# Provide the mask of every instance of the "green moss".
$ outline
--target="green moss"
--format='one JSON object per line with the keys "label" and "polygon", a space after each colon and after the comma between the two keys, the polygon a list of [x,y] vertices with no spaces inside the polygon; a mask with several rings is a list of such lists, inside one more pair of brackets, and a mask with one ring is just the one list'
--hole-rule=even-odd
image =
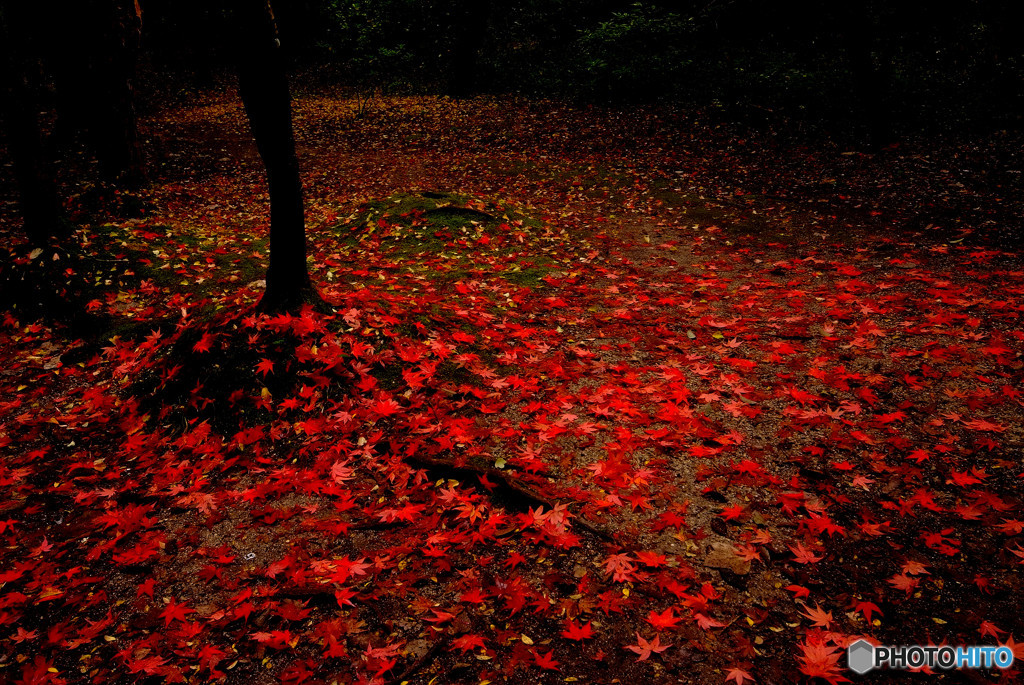
{"label": "green moss", "polygon": [[438,377],[454,385],[474,385],[476,378],[468,369],[450,362],[444,362],[438,367],[437,372]]}
{"label": "green moss", "polygon": [[539,287],[542,283],[542,279],[552,271],[550,267],[537,266],[519,269],[521,268],[516,268],[505,271],[501,273],[501,277],[511,284],[523,287],[532,288]]}
{"label": "green moss", "polygon": [[338,238],[342,247],[354,251],[371,251],[394,261],[406,269],[442,284],[468,279],[481,279],[493,275],[519,286],[537,287],[545,274],[558,267],[551,258],[534,259],[527,265],[507,267],[509,257],[524,251],[524,240],[530,248],[564,239],[550,231],[543,222],[511,207],[498,203],[483,203],[452,193],[424,192],[395,195],[383,200],[366,203],[341,222],[329,228]]}
{"label": "green moss", "polygon": [[385,391],[392,392],[403,388],[404,384],[402,373],[403,367],[399,364],[387,364],[382,366],[378,365],[371,370],[371,374],[378,382],[379,387]]}

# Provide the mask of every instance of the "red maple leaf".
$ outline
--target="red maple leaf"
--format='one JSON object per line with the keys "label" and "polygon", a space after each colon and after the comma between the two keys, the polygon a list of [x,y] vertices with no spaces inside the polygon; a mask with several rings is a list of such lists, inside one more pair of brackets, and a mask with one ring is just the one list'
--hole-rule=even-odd
{"label": "red maple leaf", "polygon": [[667,561],[667,556],[644,550],[642,550],[636,553],[637,560],[649,567],[656,568],[666,565]]}
{"label": "red maple leaf", "polygon": [[154,595],[155,580],[150,577],[137,587],[137,598],[145,595],[152,599],[153,599]]}
{"label": "red maple leaf", "polygon": [[803,406],[805,404],[823,401],[824,398],[802,390],[796,387],[792,387],[787,390],[787,393]]}
{"label": "red maple leaf", "polygon": [[821,609],[820,604],[816,604],[815,608],[807,608],[806,612],[801,612],[802,615],[812,620],[815,627],[828,628],[834,619],[831,611],[827,612]]}
{"label": "red maple leaf", "polygon": [[227,652],[224,651],[215,646],[206,643],[200,650],[198,654],[199,663],[201,668],[211,670],[221,661],[227,656]]}
{"label": "red maple leaf", "polygon": [[887,582],[895,588],[901,590],[905,591],[908,595],[916,589],[920,582],[919,578],[909,576],[905,574],[898,574],[887,580]]}
{"label": "red maple leaf", "polygon": [[799,541],[794,545],[790,545],[789,548],[794,555],[794,560],[799,563],[804,564],[810,564],[815,563],[821,560],[824,556],[816,556],[812,551],[807,549]]}
{"label": "red maple leaf", "polygon": [[188,607],[185,603],[179,604],[172,598],[166,607],[158,616],[165,619],[165,625],[169,626],[172,620],[177,620],[183,622],[186,620],[188,614],[194,613],[194,610]]}
{"label": "red maple leaf", "polygon": [[995,528],[1005,535],[1019,535],[1024,533],[1024,521],[1013,519],[1004,519],[1003,522],[995,526]]}
{"label": "red maple leaf", "polygon": [[825,644],[822,640],[808,636],[808,642],[798,645],[803,653],[796,658],[801,662],[800,671],[804,674],[811,677],[821,677],[834,685],[840,682],[851,682],[840,674],[838,663],[842,653],[836,647]]}
{"label": "red maple leaf", "polygon": [[868,623],[871,623],[873,614],[876,613],[880,615],[884,615],[878,606],[872,602],[864,601],[860,601],[855,605],[854,610],[861,612]]}
{"label": "red maple leaf", "polygon": [[149,674],[156,674],[158,669],[166,663],[165,658],[155,655],[143,657],[139,659],[129,658],[125,662],[129,669],[129,672],[133,674],[143,672]]}
{"label": "red maple leaf", "polygon": [[365,653],[366,657],[380,659],[397,656],[404,644],[404,642],[400,642],[398,643],[387,644],[383,647],[376,648],[371,645],[373,644],[368,643]]}
{"label": "red maple leaf", "polygon": [[674,628],[680,623],[682,619],[674,614],[673,607],[668,607],[664,612],[658,613],[654,611],[650,611],[646,620],[657,630],[668,629]]}
{"label": "red maple leaf", "polygon": [[484,640],[482,636],[471,634],[467,634],[452,640],[452,649],[459,649],[463,653],[470,651],[476,648],[485,648]]}
{"label": "red maple leaf", "polygon": [[744,506],[737,504],[728,507],[724,507],[720,513],[720,516],[727,521],[734,520],[741,518],[744,513]]}
{"label": "red maple leaf", "polygon": [[480,588],[474,587],[460,596],[460,601],[476,604],[481,604],[485,602],[489,595],[482,591]]}
{"label": "red maple leaf", "polygon": [[1009,549],[1010,552],[1022,560],[1016,563],[1024,565],[1024,549],[1018,543],[1016,549]]}
{"label": "red maple leaf", "polygon": [[637,640],[637,644],[625,646],[625,648],[638,654],[638,661],[643,661],[649,658],[652,653],[661,653],[673,645],[669,644],[662,645],[660,642],[660,635],[655,635],[654,640],[648,641],[636,633]]}
{"label": "red maple leaf", "polygon": [[982,419],[975,419],[963,422],[966,427],[978,430],[997,432],[1001,433],[1006,431],[1006,427],[996,423]]}
{"label": "red maple leaf", "polygon": [[686,520],[684,516],[674,511],[664,511],[658,517],[658,522],[651,528],[656,532],[668,527],[674,527],[679,530],[686,526]]}
{"label": "red maple leaf", "polygon": [[725,624],[715,619],[711,618],[700,612],[694,612],[694,618],[700,627],[704,630],[709,630],[716,627],[724,627]]}
{"label": "red maple leaf", "polygon": [[355,606],[355,604],[351,601],[358,593],[347,587],[338,588],[334,593],[335,597],[340,607],[344,608],[344,606]]}
{"label": "red maple leaf", "polygon": [[389,397],[375,401],[372,405],[372,409],[379,417],[385,417],[393,415],[401,411],[402,407],[395,401]]}
{"label": "red maple leaf", "polygon": [[981,636],[990,636],[998,640],[1000,633],[1005,633],[1006,631],[999,628],[993,623],[984,619],[980,624],[979,632]]}
{"label": "red maple leaf", "polygon": [[294,647],[298,642],[299,638],[294,636],[289,630],[277,630],[269,632],[257,632],[252,634],[253,639],[274,649],[284,649],[288,647]]}
{"label": "red maple leaf", "polygon": [[613,580],[617,582],[627,582],[631,580],[636,568],[628,554],[624,553],[620,553],[609,556],[603,563],[607,572],[613,574]]}
{"label": "red maple leaf", "polygon": [[30,641],[36,639],[38,636],[38,631],[27,631],[22,627],[18,625],[16,635],[12,636],[12,641],[19,644],[26,641]]}
{"label": "red maple leaf", "polygon": [[193,347],[193,351],[201,353],[209,352],[211,345],[215,338],[216,337],[207,332],[203,334],[199,341],[196,342]]}
{"label": "red maple leaf", "polygon": [[556,661],[553,657],[553,651],[551,651],[543,655],[538,652],[533,652],[535,663],[543,669],[550,670],[558,670],[560,662]]}
{"label": "red maple leaf", "polygon": [[733,680],[736,685],[743,685],[747,682],[754,682],[753,678],[748,671],[735,667],[729,670],[725,679],[726,682]]}
{"label": "red maple leaf", "polygon": [[907,560],[902,566],[902,570],[905,574],[912,575],[929,575],[926,564],[913,560]]}
{"label": "red maple leaf", "polygon": [[356,560],[345,557],[333,559],[329,564],[335,568],[330,577],[332,582],[343,583],[350,577],[366,575],[367,571],[373,565],[365,563],[366,559],[362,558]]}
{"label": "red maple leaf", "polygon": [[809,597],[810,593],[809,589],[805,587],[793,584],[792,584],[784,588],[788,591],[794,593],[794,598],[802,598]]}
{"label": "red maple leaf", "polygon": [[437,624],[443,623],[455,618],[454,614],[434,608],[432,612],[435,616],[428,618],[424,618],[425,621]]}
{"label": "red maple leaf", "polygon": [[1016,643],[1012,635],[1007,638],[1006,642],[1000,643],[1000,646],[1009,648],[1013,652],[1014,660],[1024,660],[1024,643]]}
{"label": "red maple leaf", "polygon": [[422,505],[407,503],[399,509],[390,508],[381,510],[377,515],[380,520],[384,522],[390,522],[398,520],[411,522],[416,520],[418,516],[426,507]]}
{"label": "red maple leaf", "polygon": [[262,358],[256,367],[257,372],[261,373],[265,377],[273,371],[274,363],[266,358]]}
{"label": "red maple leaf", "polygon": [[574,621],[570,620],[565,623],[566,628],[559,635],[575,641],[580,641],[592,638],[594,635],[592,628],[592,623],[588,623],[584,625],[577,625]]}

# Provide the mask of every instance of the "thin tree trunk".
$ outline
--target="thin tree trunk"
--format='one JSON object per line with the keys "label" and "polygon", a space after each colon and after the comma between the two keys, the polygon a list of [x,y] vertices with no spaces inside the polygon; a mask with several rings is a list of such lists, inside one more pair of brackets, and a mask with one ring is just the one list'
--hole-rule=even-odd
{"label": "thin tree trunk", "polygon": [[473,94],[477,88],[479,52],[483,44],[487,21],[490,10],[490,2],[486,0],[470,0],[466,2],[458,2],[453,4],[450,10],[454,16],[452,30],[454,41],[448,66],[448,94],[454,97],[462,98]]}
{"label": "thin tree trunk", "polygon": [[858,101],[864,122],[867,126],[870,145],[877,149],[893,142],[889,81],[883,68],[877,65],[872,54],[872,47],[875,43],[875,29],[871,23],[870,8],[851,3],[845,13],[839,13],[847,25],[840,27],[852,79],[852,87]]}
{"label": "thin tree trunk", "polygon": [[240,92],[260,155],[266,168],[271,205],[270,260],[266,280],[266,291],[259,307],[268,310],[293,310],[305,303],[318,303],[319,297],[313,287],[307,270],[303,196],[291,117],[291,100],[271,6],[268,0],[236,0],[235,5],[240,34],[237,49]]}

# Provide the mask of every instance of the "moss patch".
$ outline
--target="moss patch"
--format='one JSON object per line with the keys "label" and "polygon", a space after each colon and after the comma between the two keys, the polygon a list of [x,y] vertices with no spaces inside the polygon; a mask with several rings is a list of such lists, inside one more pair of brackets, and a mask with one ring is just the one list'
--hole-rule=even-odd
{"label": "moss patch", "polygon": [[489,203],[450,193],[424,192],[394,195],[383,200],[365,203],[343,221],[328,228],[350,252],[371,251],[391,260],[394,267],[436,280],[451,281],[492,276],[503,279],[515,286],[536,287],[544,276],[558,266],[552,258],[536,255],[538,244],[558,242],[567,238],[539,220],[509,206],[494,202]]}

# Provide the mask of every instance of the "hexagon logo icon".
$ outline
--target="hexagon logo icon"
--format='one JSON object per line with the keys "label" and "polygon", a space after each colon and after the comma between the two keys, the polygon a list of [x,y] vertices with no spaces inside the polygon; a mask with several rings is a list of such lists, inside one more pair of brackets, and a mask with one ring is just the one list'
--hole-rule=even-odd
{"label": "hexagon logo icon", "polygon": [[848,650],[848,668],[858,674],[864,674],[871,670],[874,666],[874,647],[866,640],[861,639],[849,645]]}

